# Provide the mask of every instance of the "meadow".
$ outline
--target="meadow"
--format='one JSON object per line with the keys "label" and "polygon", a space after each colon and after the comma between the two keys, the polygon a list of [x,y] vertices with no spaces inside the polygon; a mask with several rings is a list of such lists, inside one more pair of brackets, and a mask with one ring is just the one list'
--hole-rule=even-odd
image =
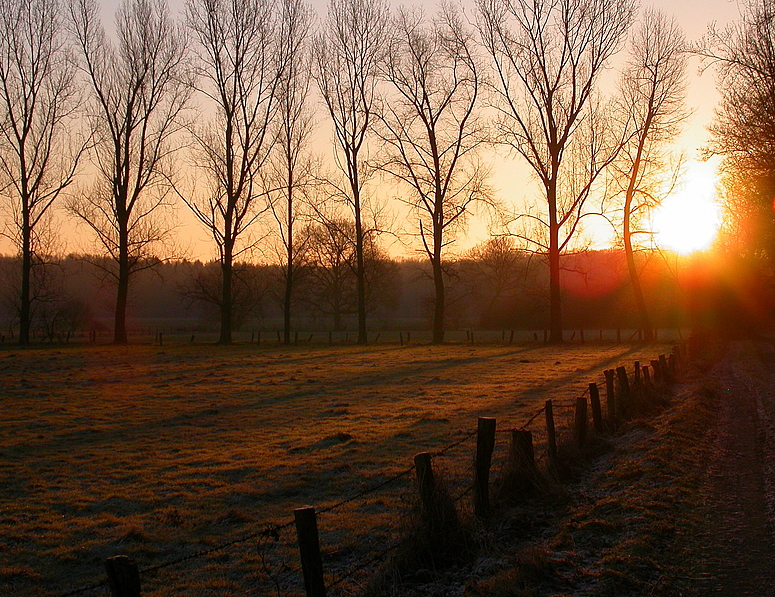
{"label": "meadow", "polygon": [[[291,526],[260,535],[266,524],[288,525],[294,508],[309,504],[323,510],[352,495],[384,483],[386,487],[364,499],[335,508],[319,517],[326,570],[346,570],[400,533],[402,516],[411,508],[412,474],[405,474],[391,485],[390,479],[409,470],[415,452],[437,450],[468,437],[476,428],[477,416],[497,416],[500,431],[520,426],[550,398],[563,403],[582,395],[590,381],[602,382],[603,369],[668,352],[670,347],[590,342],[556,347],[535,344],[318,346],[254,346],[246,343],[228,347],[199,344],[109,346],[79,345],[26,349],[5,345],[0,349],[0,467],[3,483],[0,499],[0,593],[21,596],[58,595],[102,579],[104,558],[119,554],[131,555],[145,571],[169,561],[193,557],[143,575],[144,595],[192,595],[295,594],[302,590]],[[442,467],[457,488],[463,489],[470,474],[473,446],[469,440],[450,450]],[[356,594],[363,579],[337,583],[340,594]],[[233,541],[237,544],[205,555],[198,553]],[[82,594],[106,594],[100,588]]]}

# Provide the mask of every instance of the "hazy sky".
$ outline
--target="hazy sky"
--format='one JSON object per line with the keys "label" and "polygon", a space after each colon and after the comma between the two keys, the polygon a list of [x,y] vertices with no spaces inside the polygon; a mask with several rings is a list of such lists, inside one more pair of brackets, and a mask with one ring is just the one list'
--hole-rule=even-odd
{"label": "hazy sky", "polygon": [[[687,103],[693,113],[684,128],[684,132],[677,141],[677,145],[691,161],[708,138],[706,128],[711,119],[718,96],[712,71],[699,76],[697,60],[691,60],[689,70],[690,84]],[[689,40],[697,40],[705,33],[708,24],[715,21],[721,27],[739,16],[738,3],[725,0],[656,0],[642,3],[641,8],[654,7],[674,16],[683,28]],[[518,204],[526,200],[530,192],[525,184],[525,178],[529,173],[518,159],[503,158],[494,163],[492,185],[506,204]],[[178,213],[182,224],[178,231],[191,247],[190,257],[206,260],[212,258],[213,252],[207,236],[185,209],[181,208]],[[120,0],[103,0],[103,12],[106,28],[112,29],[113,14]],[[469,247],[485,233],[483,223],[472,222],[472,240],[459,243],[460,249]],[[416,0],[412,2],[394,2],[394,6],[405,5],[422,6],[429,14],[433,13],[437,4],[435,0]],[[74,239],[71,225],[66,223],[62,230],[73,239],[68,242],[68,251],[76,251],[83,249]],[[327,0],[313,0],[313,4],[321,18],[325,15]],[[321,120],[320,139],[330,139],[327,122]],[[173,13],[180,13],[184,0],[171,0]],[[0,239],[0,253],[11,253],[12,249],[4,239]],[[465,0],[464,7],[469,14],[473,15],[473,1]],[[602,243],[607,233],[602,231],[598,235]],[[613,80],[615,74],[613,70],[606,78]],[[401,252],[395,246],[393,252]]]}

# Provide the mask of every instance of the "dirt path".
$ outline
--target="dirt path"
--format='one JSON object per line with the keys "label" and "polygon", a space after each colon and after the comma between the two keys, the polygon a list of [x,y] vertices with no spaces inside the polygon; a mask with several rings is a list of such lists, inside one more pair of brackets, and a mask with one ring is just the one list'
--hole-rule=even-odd
{"label": "dirt path", "polygon": [[727,356],[711,374],[712,389],[718,396],[718,421],[715,433],[713,455],[708,467],[708,476],[704,491],[704,529],[699,538],[699,565],[696,587],[696,595],[756,596],[761,597],[775,595],[775,552],[768,513],[767,467],[769,443],[766,432],[773,381],[772,376],[761,363],[761,354],[754,355],[740,345],[732,345]]}

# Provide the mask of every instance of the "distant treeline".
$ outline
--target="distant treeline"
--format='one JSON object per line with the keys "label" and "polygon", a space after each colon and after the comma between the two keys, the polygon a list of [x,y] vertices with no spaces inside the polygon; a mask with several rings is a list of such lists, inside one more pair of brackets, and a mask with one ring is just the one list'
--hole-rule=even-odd
{"label": "distant treeline", "polygon": [[[491,242],[446,265],[449,292],[449,329],[545,329],[548,323],[547,287],[549,274],[545,259]],[[178,331],[217,331],[220,318],[217,300],[218,262],[182,261],[163,263],[138,275],[132,287],[128,313],[128,327],[140,330],[159,326]],[[39,292],[33,308],[34,337],[56,339],[80,330],[111,329],[115,289],[101,277],[100,259],[71,255],[47,267],[46,292]],[[563,258],[563,314],[567,329],[638,328],[637,319],[623,251],[603,250],[570,255]],[[430,329],[433,313],[433,283],[427,260],[382,260],[371,265],[369,328],[374,331],[389,329]],[[694,327],[711,317],[719,317],[717,306],[702,305],[702,264],[696,260],[677,261],[658,252],[644,252],[638,255],[645,292],[657,327]],[[349,268],[337,272],[334,267],[309,265],[301,271],[292,327],[302,331],[355,329],[357,306],[355,274]],[[235,325],[244,331],[282,329],[283,272],[278,266],[241,264],[237,269],[238,284],[235,290]],[[15,258],[0,256],[0,274],[3,280],[0,301],[0,323],[6,332],[18,326],[14,278],[19,267]],[[710,295],[724,301],[724,292],[716,288]],[[741,302],[732,300],[739,311]]]}

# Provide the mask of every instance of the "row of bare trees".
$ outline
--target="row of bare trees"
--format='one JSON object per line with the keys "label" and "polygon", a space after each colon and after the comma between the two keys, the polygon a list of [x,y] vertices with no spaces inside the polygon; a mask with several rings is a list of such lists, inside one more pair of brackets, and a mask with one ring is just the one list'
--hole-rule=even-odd
{"label": "row of bare trees", "polygon": [[[284,285],[284,339],[290,342],[294,290],[315,233],[351,245],[357,292],[358,342],[366,343],[368,280],[379,255],[378,236],[386,224],[373,188],[380,182],[394,185],[420,249],[428,259],[434,283],[433,342],[444,341],[448,248],[477,206],[485,206],[505,222],[500,234],[525,240],[524,248],[545,255],[549,264],[550,340],[562,342],[561,256],[570,250],[584,219],[593,214],[591,197],[618,207],[621,232],[645,335],[652,336],[634,254],[650,209],[659,201],[670,173],[669,144],[684,117],[686,43],[672,19],[647,10],[634,33],[617,92],[605,96],[599,88],[600,76],[631,31],[637,9],[633,0],[478,0],[475,25],[467,23],[458,7],[443,2],[432,19],[417,9],[391,10],[384,0],[330,0],[327,16],[317,28],[312,8],[299,0],[187,0],[183,21],[173,20],[165,0],[125,0],[117,12],[115,34],[108,35],[100,21],[97,0],[12,0],[12,9],[4,12],[0,72],[0,162],[8,214],[6,231],[22,254],[21,341],[29,341],[30,277],[50,249],[43,243],[52,205],[67,190],[69,211],[84,223],[110,261],[95,261],[116,283],[114,342],[126,343],[126,309],[132,275],[182,252],[172,244],[171,208],[177,198],[187,205],[211,237],[220,265],[219,288],[206,294],[220,309],[220,343],[231,343],[236,264],[268,245],[266,220],[273,220]],[[535,211],[506,217],[493,198],[481,149],[498,145],[528,164],[539,184],[542,196]],[[333,166],[327,169],[311,150],[319,118],[318,101],[333,132]]]}

